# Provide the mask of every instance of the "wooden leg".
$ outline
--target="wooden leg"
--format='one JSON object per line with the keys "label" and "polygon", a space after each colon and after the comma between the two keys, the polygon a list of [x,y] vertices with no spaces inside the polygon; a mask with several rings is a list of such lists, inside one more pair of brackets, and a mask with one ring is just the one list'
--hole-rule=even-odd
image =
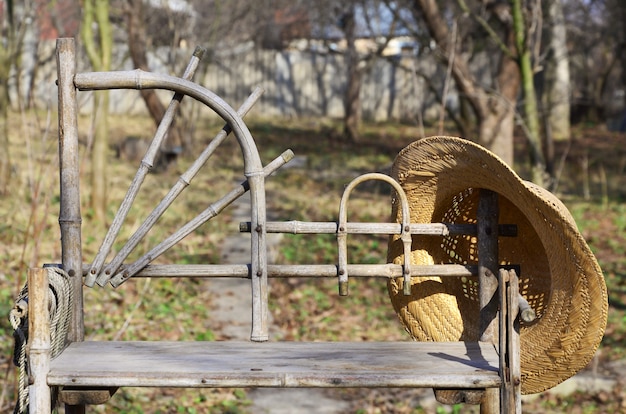
{"label": "wooden leg", "polygon": [[500,413],[500,392],[498,388],[491,388],[487,389],[486,388],[480,408],[480,414],[495,414]]}
{"label": "wooden leg", "polygon": [[28,278],[29,300],[29,331],[30,337],[28,342],[30,371],[32,382],[29,388],[29,413],[34,414],[49,414],[51,410],[51,390],[47,383],[47,379],[50,363],[50,321],[48,305],[48,282],[47,271],[41,267],[34,269],[29,269]]}

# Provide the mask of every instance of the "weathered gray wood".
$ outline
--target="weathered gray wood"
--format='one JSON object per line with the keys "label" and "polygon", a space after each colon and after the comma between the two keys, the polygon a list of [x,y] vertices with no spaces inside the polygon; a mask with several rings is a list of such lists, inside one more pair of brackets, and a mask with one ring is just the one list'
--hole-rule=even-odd
{"label": "weathered gray wood", "polygon": [[[333,234],[337,233],[339,225],[334,222],[306,222],[293,220],[295,221],[275,222],[267,222],[267,233],[310,234]],[[416,223],[411,223],[409,229],[409,233],[413,234],[438,236],[459,235],[463,234],[468,235],[477,235],[477,226],[473,224],[431,223],[420,224]],[[348,234],[401,234],[403,226],[399,223],[366,223],[348,222],[345,227]],[[517,226],[513,224],[502,224],[498,226],[498,235],[501,237],[515,237],[517,234]],[[239,227],[241,232],[251,232],[251,226],[249,222],[242,222]]]}
{"label": "weathered gray wood", "polygon": [[[175,93],[170,102],[164,114],[151,143],[143,159],[109,228],[93,261],[90,271],[85,280],[85,284],[91,287],[99,276],[105,261],[118,235],[124,221],[137,195],[144,180],[148,173],[153,168],[153,163],[174,119],[174,116],[184,96],[179,93]],[[196,49],[183,75],[183,79],[191,80],[204,53],[204,49]]]}
{"label": "weathered gray wood", "polygon": [[49,414],[51,403],[51,392],[46,380],[46,376],[49,370],[51,345],[50,332],[50,318],[48,306],[48,282],[47,271],[42,268],[29,269],[28,276],[29,298],[29,315],[28,362],[30,370],[29,374],[31,383],[29,387],[29,409],[31,414]]}
{"label": "weathered gray wood", "polygon": [[[222,129],[211,141],[190,167],[184,172],[176,183],[128,240],[125,244],[105,268],[103,274],[99,275],[96,281],[99,285],[104,286],[119,269],[123,262],[150,230],[167,209],[182,192],[186,188],[190,185],[192,180],[212,155],[218,147],[227,137],[231,130],[230,125],[225,125]],[[263,92],[262,88],[257,88],[249,97],[239,109],[237,113],[241,116],[245,116],[261,96]],[[93,263],[88,277],[94,270]]]}
{"label": "weathered gray wood", "polygon": [[84,336],[83,318],[82,271],[82,261],[81,224],[79,172],[79,157],[76,90],[73,82],[76,64],[75,59],[75,46],[74,39],[65,38],[57,40],[58,102],[59,143],[60,198],[60,206],[59,221],[61,234],[62,264],[64,269],[72,279],[74,298],[68,334],[69,341],[81,341]]}
{"label": "weathered gray wood", "polygon": [[445,343],[399,342],[230,342],[91,342],[73,343],[57,358],[52,361],[48,379],[49,385],[69,385],[85,387],[107,387],[126,386],[149,387],[451,387],[480,388],[499,387],[501,382],[498,372],[498,357],[493,345],[482,343],[449,342]]}
{"label": "weathered gray wood", "polygon": [[103,404],[109,401],[118,389],[115,387],[107,387],[95,389],[82,389],[67,387],[65,387],[59,391],[58,398],[59,402],[72,406],[97,405]]}
{"label": "weathered gray wood", "polygon": [[410,264],[412,238],[409,232],[410,226],[410,209],[407,197],[403,189],[397,181],[387,175],[376,173],[370,173],[364,174],[352,180],[346,187],[343,193],[340,201],[337,234],[338,256],[338,274],[339,294],[343,296],[347,295],[349,291],[348,286],[348,278],[347,239],[347,225],[348,221],[347,214],[347,207],[349,198],[353,190],[360,184],[367,181],[374,180],[382,181],[389,184],[394,188],[396,195],[400,201],[402,214],[400,234],[404,250],[403,276],[404,280],[404,295],[411,295],[411,262]]}
{"label": "weathered gray wood", "polygon": [[211,91],[195,83],[169,75],[152,73],[137,69],[130,71],[95,72],[87,72],[77,73],[74,78],[74,83],[79,90],[130,89],[164,89],[184,94],[203,103],[214,111],[231,126],[243,153],[244,163],[244,172],[246,176],[258,174],[262,171],[262,166],[256,145],[246,125],[233,108],[228,105],[224,100]]}
{"label": "weathered gray wood", "polygon": [[[477,233],[479,292],[480,312],[479,316],[480,322],[481,341],[497,344],[499,339],[498,316],[499,299],[496,294],[498,287],[498,281],[497,277],[498,271],[498,221],[499,217],[498,204],[498,194],[482,188],[477,211]],[[495,414],[500,412],[500,392],[485,392],[481,408],[481,414]],[[505,370],[505,365],[499,367]]]}
{"label": "weathered gray wood", "polygon": [[[500,354],[506,354],[505,366],[508,368],[501,375],[503,382],[501,389],[501,398],[503,410],[510,413],[521,413],[521,373],[519,323],[518,314],[520,314],[519,297],[519,280],[514,270],[501,270],[499,276],[500,286],[503,291],[500,295],[501,300],[506,306],[508,317],[504,318],[504,330],[501,334]],[[500,357],[502,366],[502,357]]]}
{"label": "weathered gray wood", "polygon": [[481,189],[477,213],[478,274],[479,280],[480,322],[481,341],[498,344],[498,323],[497,319],[498,305],[498,298],[495,294],[498,288],[498,282],[497,278],[498,268],[498,194],[489,190]]}
{"label": "weathered gray wood", "polygon": [[[137,272],[133,277],[144,277],[167,278],[171,277],[194,278],[210,278],[214,277],[227,278],[250,278],[250,264],[220,265],[173,265],[147,265]],[[268,277],[273,278],[299,277],[314,278],[337,278],[337,265],[331,264],[316,265],[312,264],[302,264],[300,265],[268,265]],[[476,276],[478,267],[474,265],[415,265],[411,266],[411,276],[415,277],[424,276],[454,276],[458,277]],[[392,278],[400,277],[404,274],[402,265],[390,264],[348,264],[348,270],[352,277],[369,277]],[[89,264],[85,264],[82,271],[87,274]],[[124,272],[128,267],[122,266],[119,271]]]}
{"label": "weathered gray wood", "polygon": [[[195,230],[200,226],[216,216],[225,208],[248,191],[250,189],[250,185],[248,181],[244,181],[219,200],[213,203],[202,212],[154,247],[140,258],[136,261],[129,265],[118,269],[119,273],[112,277],[110,281],[112,286],[116,287],[132,277],[151,262]],[[294,155],[291,150],[287,150],[282,154],[266,166],[263,170],[264,176],[270,174],[292,159]]]}

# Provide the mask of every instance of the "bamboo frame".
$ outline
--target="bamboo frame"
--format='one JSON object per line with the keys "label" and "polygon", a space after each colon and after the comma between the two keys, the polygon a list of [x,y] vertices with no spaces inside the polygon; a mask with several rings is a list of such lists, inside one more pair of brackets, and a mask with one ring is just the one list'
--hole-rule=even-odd
{"label": "bamboo frame", "polygon": [[[96,280],[100,286],[104,286],[111,278],[114,274],[116,281],[113,286],[119,285],[122,277],[126,279],[132,276],[126,274],[121,277],[116,274],[123,262],[154,225],[157,221],[183,190],[188,187],[193,179],[208,160],[217,148],[225,139],[232,130],[227,124],[208,145],[192,165],[182,174],[177,182],[149,215],[135,232],[128,240],[122,248],[105,268],[103,273]],[[261,88],[257,88],[243,104],[238,111],[239,116],[245,116],[260,97],[263,92]],[[151,260],[153,260],[159,255],[155,255]],[[90,272],[93,273],[93,266]]]}
{"label": "bamboo frame", "polygon": [[[266,221],[265,185],[265,174],[256,145],[248,129],[239,114],[217,95],[205,88],[190,81],[168,75],[156,74],[139,70],[128,71],[76,73],[72,66],[68,79],[73,81],[74,104],[75,102],[75,90],[132,89],[161,89],[170,90],[176,93],[189,96],[206,105],[226,121],[231,128],[241,149],[244,161],[244,172],[251,192],[251,222],[256,231],[252,233],[251,242],[252,256],[251,260],[252,274],[251,284],[252,288],[253,316],[251,339],[255,341],[264,341],[268,339],[267,274],[266,241],[265,225]],[[71,59],[75,61],[73,47]],[[75,105],[70,111],[76,114]],[[76,204],[80,205],[77,197]]]}
{"label": "bamboo frame", "polygon": [[[140,277],[235,277],[251,279],[253,303],[251,341],[264,341],[268,340],[267,277],[335,277],[347,287],[348,276],[359,277],[403,278],[410,289],[410,278],[421,276],[480,276],[481,326],[489,327],[493,320],[493,303],[501,303],[500,320],[495,332],[486,327],[482,340],[500,346],[499,376],[488,386],[501,387],[484,390],[481,412],[521,412],[520,387],[518,313],[533,318],[532,310],[519,294],[517,269],[500,270],[497,261],[497,236],[515,235],[515,227],[497,225],[497,195],[484,191],[479,204],[477,225],[463,226],[442,223],[421,225],[409,223],[408,205],[402,190],[394,180],[378,174],[369,174],[355,179],[343,193],[338,223],[266,222],[265,178],[294,156],[289,150],[263,168],[255,143],[242,119],[244,113],[235,111],[210,91],[184,79],[138,71],[90,73],[75,73],[74,42],[70,39],[60,39],[58,43],[59,83],[59,140],[61,187],[61,211],[59,217],[61,231],[63,267],[73,279],[75,302],[69,336],[71,342],[83,341],[82,298],[82,274],[97,275],[92,269],[99,268],[119,271],[109,282],[118,285],[131,276]],[[246,180],[176,232],[137,262],[128,266],[121,265],[125,257],[120,262],[83,265],[81,253],[80,208],[78,177],[78,149],[76,88],[81,90],[158,88],[172,90],[177,95],[188,95],[210,107],[227,122],[227,127],[216,136],[216,145],[227,136],[227,129],[231,128],[242,150]],[[251,192],[251,221],[240,226],[243,231],[250,231],[252,252],[250,264],[230,265],[149,265],[155,256],[175,244],[201,224],[213,217],[247,190]],[[33,268],[29,274],[31,324],[30,361],[35,402],[31,412],[49,413],[49,390],[46,379],[50,370],[49,351],[49,331],[47,311],[47,283],[44,272]],[[265,238],[268,231],[299,233],[334,233],[338,235],[339,264],[317,265],[268,265]],[[441,236],[461,233],[477,234],[479,243],[479,266],[444,265],[418,266],[409,263],[412,234],[427,234]],[[388,182],[395,188],[403,208],[402,223],[348,223],[347,218],[347,201],[353,188],[366,179],[378,179]],[[366,265],[348,264],[345,237],[355,233],[400,234],[405,242],[405,262],[401,264]],[[183,174],[172,192],[173,197],[190,183],[203,162],[204,152],[187,174]],[[171,198],[166,197],[152,213],[157,216],[168,207]],[[316,351],[333,353],[332,345],[312,344]],[[147,154],[140,169],[146,169],[153,154]],[[369,383],[368,386],[384,386],[385,379]],[[498,284],[494,287],[495,273],[499,278],[499,294],[494,297]],[[196,386],[218,386],[222,383],[206,382]],[[136,180],[141,182],[143,170],[137,173]],[[77,412],[84,410],[83,406],[70,407]],[[224,343],[223,352],[227,354],[229,345]],[[206,147],[207,159],[213,151]],[[146,228],[150,227],[151,217],[146,220]],[[440,382],[448,386],[456,384]],[[358,381],[350,386],[359,386]]]}
{"label": "bamboo frame", "polygon": [[[107,257],[116,239],[133,202],[137,195],[144,180],[148,173],[152,168],[154,161],[164,139],[173,121],[176,112],[184,96],[183,94],[175,93],[158,127],[154,137],[120,206],[113,220],[93,262],[90,270],[85,280],[85,284],[90,287],[101,277],[100,273]],[[183,79],[191,80],[204,53],[203,49],[197,48],[194,52],[192,57],[183,75]],[[98,283],[103,286],[101,279]]]}

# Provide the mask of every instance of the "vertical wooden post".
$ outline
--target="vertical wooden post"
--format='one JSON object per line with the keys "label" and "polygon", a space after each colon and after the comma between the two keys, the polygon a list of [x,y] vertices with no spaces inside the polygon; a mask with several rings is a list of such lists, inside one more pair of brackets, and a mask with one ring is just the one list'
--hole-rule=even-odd
{"label": "vertical wooden post", "polygon": [[72,279],[73,308],[71,314],[68,336],[69,341],[82,341],[84,337],[83,314],[82,277],[81,232],[81,223],[79,177],[79,161],[76,90],[74,85],[75,65],[75,48],[74,39],[69,38],[57,39],[58,102],[60,190],[60,207],[59,222],[61,231],[62,259],[63,268]]}
{"label": "vertical wooden post", "polygon": [[267,341],[269,338],[269,329],[268,290],[267,259],[266,236],[266,208],[264,184],[265,177],[262,173],[253,175],[249,174],[247,176],[250,185],[251,205],[251,223],[252,227],[251,242],[251,276],[252,298],[252,325],[251,340],[259,342]]}
{"label": "vertical wooden post", "polygon": [[498,286],[497,276],[498,272],[498,194],[487,190],[481,190],[477,216],[478,259],[480,315],[480,325],[481,341],[498,344],[498,322],[497,318],[498,300],[496,293]]}
{"label": "vertical wooden post", "polygon": [[50,364],[50,322],[48,304],[48,284],[47,271],[41,267],[34,269],[29,269],[28,276],[29,302],[29,334],[28,349],[30,372],[29,383],[29,411],[33,414],[49,414],[51,409],[51,392],[47,382],[47,376]]}
{"label": "vertical wooden post", "polygon": [[[82,261],[81,243],[81,222],[79,174],[79,160],[76,89],[74,83],[76,63],[75,58],[75,43],[73,38],[57,39],[58,105],[59,140],[60,202],[59,222],[61,233],[62,255],[62,262],[63,268],[71,278],[72,282],[73,305],[71,312],[68,333],[68,340],[74,342],[82,341],[84,337]],[[85,405],[73,406],[66,405],[65,410],[67,414],[81,414],[85,412]]]}
{"label": "vertical wooden post", "polygon": [[505,371],[500,373],[503,382],[503,386],[501,392],[501,403],[504,411],[508,413],[521,413],[521,379],[520,350],[519,321],[518,316],[520,308],[519,305],[519,280],[515,270],[501,270],[499,276],[501,289],[500,296],[503,307],[500,319],[500,328],[502,333],[500,341],[500,367],[506,367]]}
{"label": "vertical wooden post", "polygon": [[[499,343],[498,314],[498,298],[496,294],[498,287],[498,281],[497,277],[498,271],[498,194],[489,190],[481,189],[480,194],[477,215],[478,261],[480,314],[480,341],[492,343],[496,345]],[[494,414],[500,411],[499,406],[500,393],[498,389],[486,389],[480,409],[482,414]]]}

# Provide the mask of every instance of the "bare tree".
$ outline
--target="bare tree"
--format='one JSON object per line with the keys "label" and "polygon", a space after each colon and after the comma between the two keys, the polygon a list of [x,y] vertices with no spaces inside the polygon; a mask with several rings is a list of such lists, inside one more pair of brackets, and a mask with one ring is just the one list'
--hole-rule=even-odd
{"label": "bare tree", "polygon": [[[540,132],[540,125],[534,81],[534,76],[535,72],[533,66],[531,50],[532,44],[530,40],[532,31],[526,21],[522,0],[511,0],[512,8],[513,28],[515,36],[515,43],[519,64],[524,98],[523,102],[525,127],[526,135],[529,143],[532,175],[532,181],[540,186],[544,186],[546,167],[545,159],[543,153],[542,142]],[[539,7],[534,10],[540,12]],[[536,22],[541,19],[535,19]]]}
{"label": "bare tree", "polygon": [[359,131],[361,120],[361,111],[360,92],[363,74],[359,66],[360,64],[359,53],[356,47],[357,26],[356,23],[356,12],[354,3],[348,3],[347,8],[341,19],[341,25],[346,37],[346,48],[345,57],[347,78],[347,82],[344,100],[344,134],[347,140],[351,142],[357,142],[359,139]]}
{"label": "bare tree", "polygon": [[568,0],[564,5],[564,13],[567,25],[567,29],[570,58],[572,113],[572,122],[601,122],[607,117],[607,100],[613,92],[618,90],[619,78],[618,74],[620,41],[618,36],[622,36],[624,30],[615,30],[616,27],[624,27],[624,22],[620,18],[619,7],[624,5],[623,0]]}
{"label": "bare tree", "polygon": [[544,100],[547,122],[548,139],[559,140],[566,140],[570,138],[570,83],[569,52],[567,48],[567,33],[562,1],[546,1],[547,17],[547,31],[548,35],[545,68],[545,91]]}
{"label": "bare tree", "polygon": [[2,26],[3,38],[7,40],[0,43],[0,194],[6,194],[11,176],[11,164],[9,139],[8,116],[10,102],[9,98],[8,85],[9,75],[14,54],[13,31],[13,1],[7,1],[7,12],[3,14]]}
{"label": "bare tree", "polygon": [[[473,4],[472,8],[463,0],[456,2],[439,2],[435,0],[412,0],[403,4],[413,12],[415,22],[422,22],[426,27],[435,47],[435,53],[440,62],[449,70],[459,92],[472,110],[476,123],[478,142],[495,152],[509,164],[513,163],[513,133],[515,114],[515,106],[520,87],[520,74],[510,8],[501,8],[502,3]],[[474,57],[473,48],[488,48],[493,64],[494,71],[491,84],[486,84],[471,69],[470,61]],[[452,31],[450,27],[457,27],[464,30]]]}
{"label": "bare tree", "polygon": [[[360,126],[362,119],[361,90],[363,78],[382,55],[391,40],[396,34],[398,17],[389,11],[388,7],[384,1],[376,0],[352,0],[348,1],[328,0],[317,1],[309,14],[316,27],[317,35],[321,40],[340,43],[346,46],[334,48],[334,52],[343,54],[345,65],[346,84],[343,97],[344,110],[343,121],[343,138],[350,142],[358,142],[360,135]],[[369,45],[359,47],[358,42],[363,40]]]}
{"label": "bare tree", "polygon": [[[127,0],[126,16],[127,24],[129,54],[133,63],[134,67],[146,71],[151,71],[148,64],[147,51],[148,36],[146,29],[146,23],[143,0]],[[158,97],[154,89],[141,89],[140,93],[150,115],[158,127],[165,113],[165,107]],[[174,119],[170,127],[166,141],[165,148],[168,152],[175,153],[175,148],[180,147],[184,147],[184,141]],[[169,157],[165,157],[161,151],[155,163],[155,166],[166,168]]]}
{"label": "bare tree", "polygon": [[[103,225],[106,217],[106,182],[105,178],[106,168],[106,155],[108,147],[109,126],[108,122],[109,102],[109,92],[105,90],[94,93],[94,109],[95,131],[93,141],[91,160],[91,182],[92,186],[91,205],[96,221]],[[94,70],[101,71],[109,71],[111,67],[111,61],[113,40],[111,23],[109,19],[109,0],[85,0],[83,4],[83,20],[81,28],[81,36],[86,51]],[[97,26],[97,32],[92,31]]]}

